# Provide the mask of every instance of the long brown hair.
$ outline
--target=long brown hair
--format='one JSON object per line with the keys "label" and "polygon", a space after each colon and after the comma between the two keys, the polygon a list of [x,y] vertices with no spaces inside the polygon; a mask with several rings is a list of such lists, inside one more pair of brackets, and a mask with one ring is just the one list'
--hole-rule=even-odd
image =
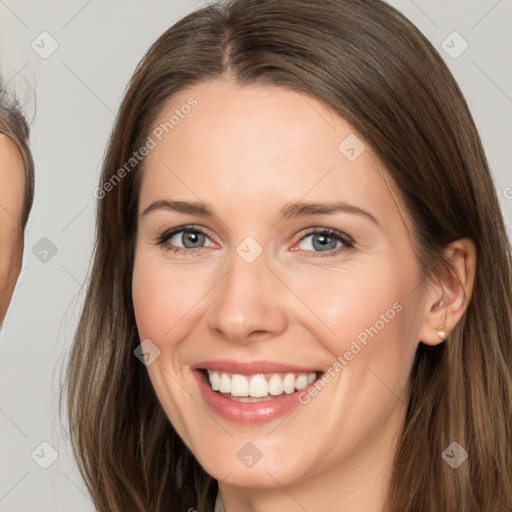
{"label": "long brown hair", "polygon": [[[442,345],[434,347],[419,344],[411,376],[411,395],[394,462],[387,509],[394,512],[455,512],[512,510],[512,301],[511,252],[502,215],[481,141],[464,97],[440,55],[414,25],[382,0],[235,0],[205,7],[181,19],[152,45],[135,71],[122,102],[105,157],[100,184],[102,188],[145,141],[156,118],[173,95],[189,85],[228,74],[241,84],[257,83],[283,86],[318,98],[347,120],[374,150],[397,186],[414,226],[414,248],[426,279],[447,268],[441,251],[450,242],[468,236],[476,245],[478,257],[473,295],[463,317]],[[141,163],[105,193],[98,203],[96,244],[88,288],[67,371],[68,408],[72,445],[82,474],[98,510],[108,512],[186,510],[192,507],[199,512],[212,511],[218,483],[204,471],[173,429],[152,388],[145,368],[132,353],[139,343],[130,293]],[[442,452],[455,440],[470,456],[456,471],[443,461]]]}

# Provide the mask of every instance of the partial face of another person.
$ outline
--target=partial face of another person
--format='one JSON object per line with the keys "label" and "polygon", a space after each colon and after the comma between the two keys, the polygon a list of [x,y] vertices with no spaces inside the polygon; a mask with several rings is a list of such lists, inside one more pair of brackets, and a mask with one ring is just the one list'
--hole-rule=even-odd
{"label": "partial face of another person", "polygon": [[25,180],[23,159],[14,142],[4,134],[0,133],[0,324],[3,323],[21,268],[23,251],[23,230],[21,226],[25,190]]}
{"label": "partial face of another person", "polygon": [[[230,81],[218,79],[205,88],[203,83],[182,90],[162,112],[155,127],[174,116],[179,119],[148,154],[142,176],[133,282],[133,299],[140,340],[150,340],[161,352],[147,368],[153,387],[172,424],[206,471],[216,478],[245,488],[285,486],[367,467],[390,454],[404,416],[409,373],[419,339],[425,305],[425,292],[410,237],[412,227],[399,205],[397,191],[375,155],[345,120],[315,99],[284,88],[265,85],[240,86]],[[198,103],[194,108],[182,108],[192,96]],[[318,204],[315,208],[299,207],[296,203]]]}

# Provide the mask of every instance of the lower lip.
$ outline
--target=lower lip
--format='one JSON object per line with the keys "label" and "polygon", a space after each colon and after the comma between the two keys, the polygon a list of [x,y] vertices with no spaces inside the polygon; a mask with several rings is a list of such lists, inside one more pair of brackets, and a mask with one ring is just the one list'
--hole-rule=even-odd
{"label": "lower lip", "polygon": [[241,402],[230,400],[212,389],[210,385],[206,382],[205,375],[202,371],[197,370],[193,370],[194,375],[198,382],[201,393],[204,400],[211,410],[223,419],[236,423],[253,424],[260,424],[272,421],[285,415],[293,410],[301,404],[298,397],[299,393],[307,392],[309,387],[314,385],[315,382],[304,388],[291,394],[284,394],[277,396],[272,400],[257,402]]}

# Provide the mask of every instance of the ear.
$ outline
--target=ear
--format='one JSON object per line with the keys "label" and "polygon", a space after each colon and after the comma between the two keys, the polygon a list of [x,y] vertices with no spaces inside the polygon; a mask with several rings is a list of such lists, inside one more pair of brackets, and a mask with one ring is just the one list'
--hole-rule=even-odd
{"label": "ear", "polygon": [[417,340],[432,346],[437,345],[444,341],[462,317],[467,308],[472,294],[475,277],[477,253],[474,243],[468,238],[464,238],[455,241],[448,245],[444,251],[445,256],[455,272],[456,276],[445,273],[435,281],[430,281],[427,286],[425,303],[422,321]]}

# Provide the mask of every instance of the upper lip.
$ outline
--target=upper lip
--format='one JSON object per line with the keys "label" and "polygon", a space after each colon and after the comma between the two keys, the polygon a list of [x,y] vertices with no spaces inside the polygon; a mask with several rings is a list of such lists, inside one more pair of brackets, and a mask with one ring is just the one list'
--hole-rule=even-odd
{"label": "upper lip", "polygon": [[249,375],[263,373],[308,373],[315,372],[320,370],[279,363],[280,362],[262,360],[249,362],[232,360],[209,360],[202,361],[192,366],[193,369],[205,369],[217,371],[222,371],[230,373],[243,374]]}

